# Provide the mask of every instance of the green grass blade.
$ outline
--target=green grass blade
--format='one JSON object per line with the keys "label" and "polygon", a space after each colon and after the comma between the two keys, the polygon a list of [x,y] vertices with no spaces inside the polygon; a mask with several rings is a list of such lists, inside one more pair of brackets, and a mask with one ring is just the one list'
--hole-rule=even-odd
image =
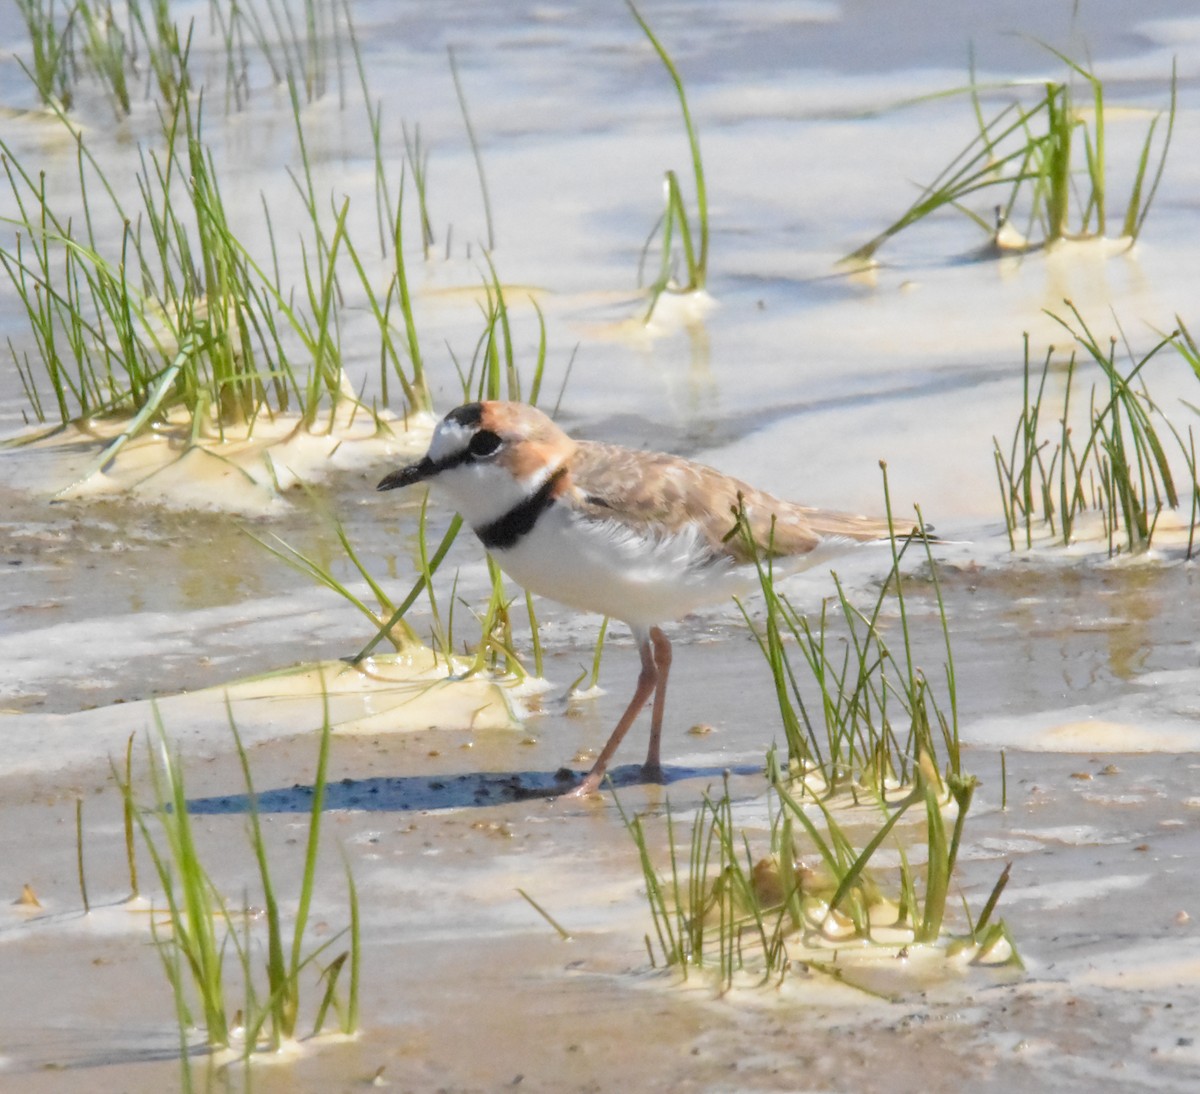
{"label": "green grass blade", "polygon": [[[348,660],[350,664],[357,664],[370,655],[377,646],[387,637],[394,626],[399,622],[425,589],[428,583],[428,577],[423,573],[417,580],[408,594],[372,639],[356,654]],[[462,526],[462,517],[456,514],[428,564],[430,574],[437,571]]]}
{"label": "green grass blade", "polygon": [[709,242],[708,205],[704,170],[697,132],[688,105],[682,77],[670,56],[646,21],[631,0],[626,0],[629,9],[670,75],[679,101],[689,145],[696,191],[698,215],[698,250],[693,262],[689,262],[692,283],[688,288],[703,288],[706,282]]}

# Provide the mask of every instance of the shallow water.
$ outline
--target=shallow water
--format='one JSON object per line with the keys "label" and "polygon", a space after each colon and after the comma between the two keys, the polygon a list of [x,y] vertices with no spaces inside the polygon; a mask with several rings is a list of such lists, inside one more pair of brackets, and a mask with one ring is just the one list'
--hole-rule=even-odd
{"label": "shallow water", "polygon": [[[544,607],[548,691],[524,728],[345,737],[335,741],[330,821],[360,884],[367,962],[363,1038],[255,1077],[259,1089],[348,1085],[378,1070],[399,1088],[530,1089],[953,1089],[957,1088],[1192,1089],[1200,1079],[1197,908],[1200,742],[1194,571],[1177,536],[1146,560],[1108,562],[1099,543],[1011,554],[1002,527],[990,438],[1009,439],[1020,408],[1022,332],[1036,361],[1064,332],[1042,312],[1069,297],[1106,338],[1114,315],[1142,353],[1159,330],[1193,318],[1200,26],[1186,3],[1157,5],[1155,21],[1138,22],[1126,5],[963,5],[932,18],[925,4],[647,4],[644,9],[684,73],[707,164],[713,225],[709,311],[664,310],[647,331],[635,285],[639,249],[658,212],[664,168],[687,174],[686,148],[671,87],[621,6],[357,3],[354,10],[372,86],[397,151],[401,117],[431,142],[431,201],[440,258],[410,262],[418,322],[440,410],[459,401],[451,353],[468,360],[478,333],[482,203],[443,48],[454,44],[497,218],[494,259],[505,284],[535,289],[550,332],[547,390],[556,392],[578,344],[560,419],[579,434],[685,453],[801,501],[867,512],[882,506],[878,461],[885,458],[898,511],[915,501],[950,544],[938,550],[955,655],[966,766],[984,780],[968,826],[960,882],[976,908],[1008,860],[1014,876],[1001,905],[1030,971],[1016,982],[981,971],[879,1000],[816,978],[719,997],[697,977],[684,987],[648,967],[641,937],[650,927],[634,852],[611,803],[556,808],[513,792],[552,785],[557,768],[603,743],[636,671],[636,651],[615,627],[597,700],[567,702],[562,692],[590,661],[596,622]],[[73,801],[84,794],[93,906],[123,898],[120,812],[107,761],[151,721],[151,696],[189,763],[189,785],[228,892],[243,888],[253,863],[239,859],[241,779],[216,688],[240,677],[353,653],[370,634],[352,608],[283,567],[244,533],[274,533],[350,578],[320,505],[337,513],[366,563],[402,594],[412,582],[416,502],[372,489],[385,466],[334,474],[281,515],[244,518],[98,500],[53,503],[29,488],[27,456],[0,452],[0,680],[4,885],[33,884],[44,911],[0,908],[0,992],[23,1003],[0,1014],[0,1077],[28,1090],[61,1088],[63,1066],[97,1088],[160,1089],[177,1074],[170,998],[141,920],[111,906],[81,917],[74,876]],[[1163,187],[1135,250],[1109,257],[1093,246],[981,262],[976,228],[952,213],[895,238],[871,279],[846,277],[834,261],[882,227],[972,136],[969,106],[955,97],[894,109],[899,102],[965,82],[969,42],[981,79],[1057,77],[1060,68],[1028,36],[1092,58],[1107,87],[1113,200],[1122,200],[1148,113],[1165,105],[1171,56],[1178,57],[1180,109]],[[750,772],[781,733],[766,670],[733,607],[678,624],[666,758],[672,806],[686,810],[728,767]],[[257,192],[301,231],[294,190],[279,163],[296,163],[286,99],[261,81],[247,112],[226,119],[213,103],[205,128],[252,247],[262,242]],[[287,855],[313,770],[316,717],[246,720],[273,851]],[[340,114],[332,97],[304,111],[320,190],[351,199],[353,237],[373,238],[370,147],[357,91]],[[74,161],[7,60],[0,61],[5,142],[66,190]],[[117,128],[97,104],[80,113],[96,152],[113,166],[155,128],[148,106]],[[1146,373],[1153,394],[1185,431],[1196,381],[1182,361],[1164,353]],[[373,384],[379,347],[364,313],[349,307],[342,337],[351,384]],[[917,658],[934,673],[943,658],[931,592],[917,574],[910,597],[921,628]],[[476,603],[487,582],[479,551],[465,538],[453,551],[465,600]],[[854,593],[870,596],[888,560],[858,555],[837,568]],[[832,590],[827,573],[810,573],[788,585],[798,604],[815,607]],[[20,386],[0,368],[0,427],[21,427]],[[341,922],[340,868],[332,841],[321,915]],[[536,348],[533,311],[509,289],[521,352]],[[564,944],[513,890],[527,890],[575,935]],[[665,791],[631,784],[620,792],[627,807],[661,809]],[[23,346],[11,292],[0,292],[0,333]],[[761,783],[743,772],[734,784],[752,814]],[[1007,757],[1008,810],[1000,809],[1000,749]],[[0,17],[5,45],[20,39],[8,12]]]}

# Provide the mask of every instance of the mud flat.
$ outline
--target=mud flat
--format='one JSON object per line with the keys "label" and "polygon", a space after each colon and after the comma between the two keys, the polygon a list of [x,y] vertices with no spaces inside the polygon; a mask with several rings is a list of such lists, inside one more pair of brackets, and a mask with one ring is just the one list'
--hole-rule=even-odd
{"label": "mud flat", "polygon": [[[643,939],[651,929],[636,852],[611,800],[565,806],[539,798],[604,742],[636,671],[636,651],[614,626],[595,697],[566,695],[591,660],[597,622],[541,606],[547,690],[518,694],[486,679],[422,708],[377,680],[333,698],[335,728],[314,932],[339,930],[345,918],[341,854],[354,871],[362,913],[362,1030],[352,1041],[318,1038],[280,1066],[255,1069],[257,1090],[353,1089],[376,1080],[400,1090],[720,1090],[1195,1089],[1199,1079],[1200,691],[1187,505],[1167,516],[1151,553],[1112,560],[1094,527],[1064,549],[1044,534],[1032,550],[1011,551],[1001,519],[992,438],[1010,438],[1022,404],[1022,334],[1037,357],[1070,341],[1053,318],[1068,297],[1097,331],[1144,351],[1180,318],[1195,330],[1198,23],[1185,3],[1146,21],[1123,5],[1087,5],[1076,14],[972,3],[950,18],[904,3],[881,14],[852,4],[682,5],[644,6],[685,77],[705,156],[713,234],[706,306],[665,307],[646,328],[638,253],[660,210],[663,170],[686,172],[687,148],[666,76],[622,8],[354,5],[357,30],[400,166],[402,117],[430,141],[430,200],[438,240],[427,259],[414,247],[409,280],[436,411],[463,400],[459,372],[480,337],[486,229],[477,171],[443,47],[453,44],[496,215],[493,261],[506,288],[518,357],[533,358],[546,321],[546,393],[563,388],[559,419],[577,434],[684,453],[804,503],[877,511],[883,458],[898,510],[916,502],[948,543],[937,552],[955,655],[965,766],[981,778],[955,880],[975,907],[1011,861],[1001,908],[1027,968],[1022,976],[921,955],[877,971],[876,995],[797,964],[780,983],[718,992],[709,978],[652,968]],[[305,442],[271,463],[314,487],[218,467],[249,492],[214,509],[185,461],[168,472],[129,471],[148,492],[59,496],[98,453],[96,436],[67,459],[27,447],[0,451],[0,990],[0,1088],[162,1090],[179,1084],[178,1027],[144,904],[129,904],[121,800],[109,765],[159,717],[183,756],[201,849],[222,892],[240,895],[255,877],[245,838],[247,799],[224,705],[227,692],[248,747],[279,890],[296,892],[323,705],[317,664],[332,681],[371,634],[352,607],[285,568],[245,534],[277,535],[355,583],[327,515],[335,513],[365,565],[401,597],[414,580],[419,499],[375,495],[374,482],[421,443],[392,443],[363,414],[360,443]],[[1076,241],[1024,255],[984,256],[979,228],[951,210],[894,238],[872,270],[850,277],[836,260],[880,230],[973,135],[967,99],[921,97],[964,84],[970,42],[980,84],[1066,78],[1031,36],[1091,62],[1105,85],[1113,194],[1126,190],[1149,119],[1168,102],[1172,57],[1178,62],[1176,131],[1160,190],[1135,247]],[[665,787],[641,785],[621,768],[625,808],[684,817],[730,769],[741,813],[756,815],[765,748],[783,738],[768,672],[734,607],[677,624]],[[296,202],[294,124],[285,93],[260,86],[242,113],[208,112],[206,130],[248,248],[263,246],[259,193],[277,210]],[[352,237],[377,232],[367,114],[349,93],[302,109],[317,193],[350,198]],[[65,193],[76,159],[11,58],[0,60],[5,144]],[[365,301],[349,279],[341,346],[347,389],[372,407],[381,348]],[[118,125],[96,99],[77,113],[94,153],[114,172],[158,122],[146,103]],[[1168,350],[1141,377],[1183,437],[1195,423],[1196,374]],[[464,535],[450,555],[440,602],[484,603],[490,584],[479,550]],[[14,369],[0,367],[0,430],[23,432],[29,409]],[[0,333],[22,354],[33,345],[17,299],[0,291]],[[888,565],[862,557],[838,569],[849,588],[870,593]],[[815,609],[833,589],[827,572],[788,584],[794,602]],[[91,912],[81,910],[74,820],[81,799]],[[0,16],[4,45],[29,54],[23,27]],[[572,935],[564,941],[516,890],[527,892]],[[921,586],[911,608],[927,620],[937,609]],[[432,503],[431,539],[452,519]],[[943,653],[932,639],[916,652],[935,666]]]}

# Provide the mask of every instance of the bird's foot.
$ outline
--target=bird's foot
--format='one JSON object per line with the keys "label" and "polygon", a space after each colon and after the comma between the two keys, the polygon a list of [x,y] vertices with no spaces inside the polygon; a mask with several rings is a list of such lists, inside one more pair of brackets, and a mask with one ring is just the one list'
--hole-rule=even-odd
{"label": "bird's foot", "polygon": [[[552,800],[559,801],[580,800],[591,797],[598,796],[599,784],[604,774],[593,771],[588,773],[579,784],[553,796]],[[575,772],[563,766],[555,774],[555,780],[561,784],[573,782],[578,776]]]}
{"label": "bird's foot", "polygon": [[554,801],[577,801],[600,796],[598,786],[589,779],[585,779],[579,785],[555,796]]}
{"label": "bird's foot", "polygon": [[647,783],[664,784],[668,781],[666,775],[665,770],[661,764],[657,762],[647,762],[642,767],[641,771],[643,781]]}
{"label": "bird's foot", "polygon": [[[647,762],[639,768],[629,767],[619,769],[619,775],[615,770],[612,776],[614,782],[624,785],[649,784],[663,785],[668,781],[665,770],[661,764],[656,762]],[[579,784],[555,796],[554,800],[578,800],[599,797],[602,785],[609,774],[605,771],[599,772],[593,770],[587,774]],[[575,776],[564,768],[556,773],[556,779],[562,781]],[[636,770],[638,778],[632,777]]]}

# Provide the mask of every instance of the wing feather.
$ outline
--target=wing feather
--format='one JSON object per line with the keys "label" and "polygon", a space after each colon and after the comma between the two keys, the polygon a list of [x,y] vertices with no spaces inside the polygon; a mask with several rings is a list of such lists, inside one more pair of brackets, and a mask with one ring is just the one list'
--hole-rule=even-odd
{"label": "wing feather", "polygon": [[832,541],[864,542],[888,537],[887,521],[797,505],[777,498],[705,465],[666,454],[642,452],[595,442],[577,442],[562,489],[587,517],[599,521],[615,521],[642,535],[675,534],[693,527],[709,550],[712,562],[721,559],[743,564],[752,560],[746,545],[736,533],[736,516],[740,502],[759,550],[782,558],[803,556]]}

